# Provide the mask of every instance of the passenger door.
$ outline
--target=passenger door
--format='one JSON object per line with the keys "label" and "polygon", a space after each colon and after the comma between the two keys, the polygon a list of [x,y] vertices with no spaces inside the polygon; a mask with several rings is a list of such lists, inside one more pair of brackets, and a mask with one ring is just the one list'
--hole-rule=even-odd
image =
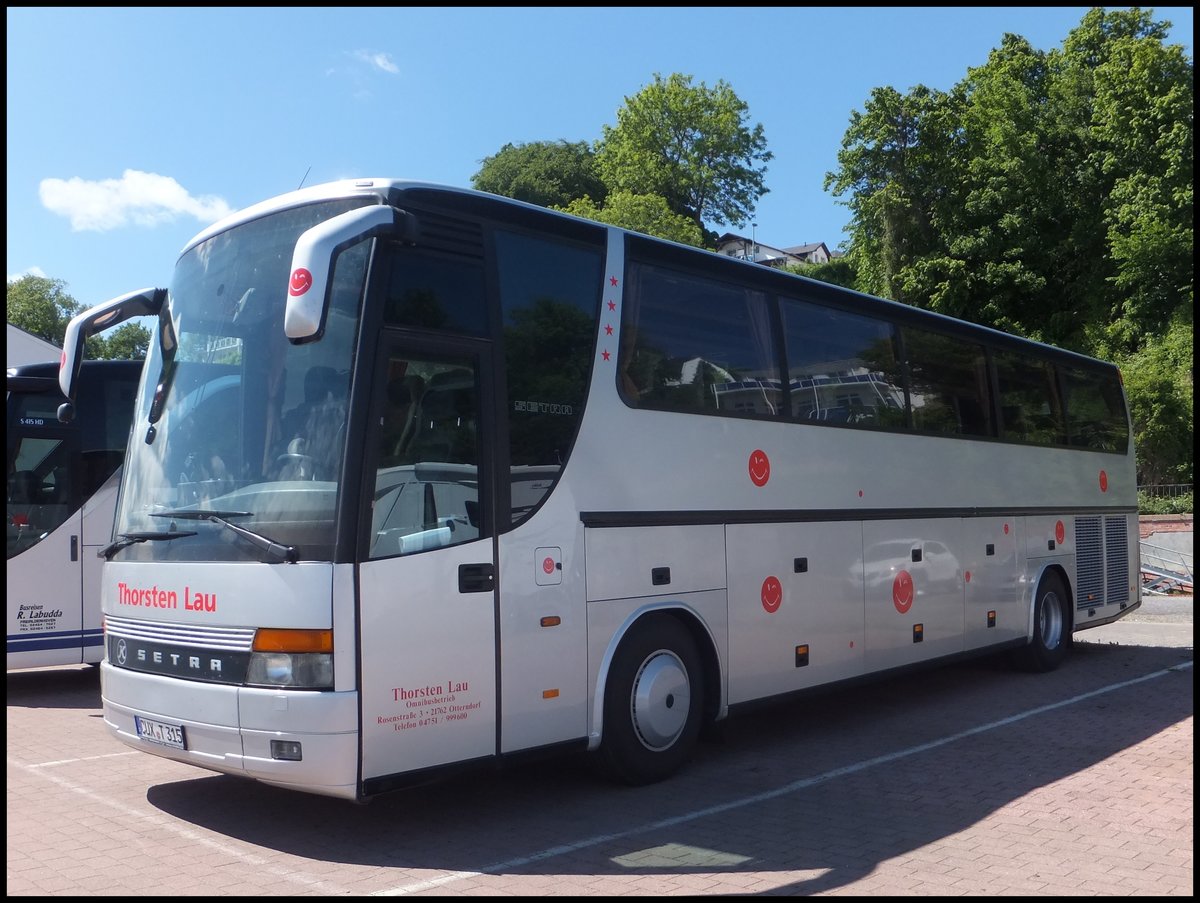
{"label": "passenger door", "polygon": [[[83,661],[85,643],[100,650],[100,624],[84,625],[82,589],[83,568],[81,544],[83,521],[78,494],[79,440],[77,431],[40,419],[35,424],[11,424],[7,489],[8,536],[7,545],[7,667],[15,668],[77,664]],[[106,526],[111,533],[111,507]]]}
{"label": "passenger door", "polygon": [[366,451],[367,483],[374,485],[369,537],[359,573],[363,781],[496,754],[496,573],[491,442],[485,412],[491,411],[489,344],[469,339],[385,339],[371,409],[378,413],[378,428],[370,434]]}

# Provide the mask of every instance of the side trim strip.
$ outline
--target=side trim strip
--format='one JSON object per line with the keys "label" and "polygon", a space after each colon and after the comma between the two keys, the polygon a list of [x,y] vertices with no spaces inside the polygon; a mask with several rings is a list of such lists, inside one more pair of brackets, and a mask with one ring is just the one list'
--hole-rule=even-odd
{"label": "side trim strip", "polygon": [[1075,507],[994,508],[969,507],[955,508],[853,509],[794,509],[658,511],[582,511],[579,518],[585,527],[595,528],[753,523],[799,523],[934,518],[1011,517],[1044,515],[1137,514],[1136,506],[1123,507],[1083,506]]}

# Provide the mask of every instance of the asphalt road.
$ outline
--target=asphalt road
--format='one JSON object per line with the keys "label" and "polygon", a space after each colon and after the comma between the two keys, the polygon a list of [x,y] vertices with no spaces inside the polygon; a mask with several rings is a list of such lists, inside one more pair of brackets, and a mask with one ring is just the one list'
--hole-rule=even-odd
{"label": "asphalt road", "polygon": [[275,789],[132,751],[110,738],[102,723],[96,670],[85,666],[7,674],[7,894],[11,896],[147,896],[568,895],[1191,896],[1193,892],[1193,639],[1191,599],[1153,597],[1123,622],[1079,634],[1069,662],[1047,676],[1016,672],[992,657],[765,709],[732,721],[721,740],[705,742],[685,769],[668,782],[640,789],[613,787],[575,759],[474,775],[385,797],[363,806]]}

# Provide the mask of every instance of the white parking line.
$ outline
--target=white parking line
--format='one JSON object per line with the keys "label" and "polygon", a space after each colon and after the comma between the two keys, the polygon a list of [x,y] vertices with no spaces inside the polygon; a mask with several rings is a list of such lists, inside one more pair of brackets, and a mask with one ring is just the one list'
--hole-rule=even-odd
{"label": "white parking line", "polygon": [[140,751],[131,749],[126,751],[94,756],[44,762],[31,764],[23,766],[31,769],[46,768],[100,760],[104,759],[134,755],[141,755]]}
{"label": "white parking line", "polygon": [[378,892],[372,895],[395,896],[413,894],[487,874],[496,874],[517,869],[552,858],[639,834],[675,826],[794,793],[854,773],[932,750],[963,739],[1013,724],[1020,721],[1179,671],[1191,669],[1191,661],[1169,668],[1093,690],[1059,702],[1037,707],[1002,719],[886,755],[865,760],[791,783],[776,789],[609,834],[596,835],[569,844],[557,846],[526,856],[512,859],[482,867],[478,870],[449,873],[438,878],[404,885]]}

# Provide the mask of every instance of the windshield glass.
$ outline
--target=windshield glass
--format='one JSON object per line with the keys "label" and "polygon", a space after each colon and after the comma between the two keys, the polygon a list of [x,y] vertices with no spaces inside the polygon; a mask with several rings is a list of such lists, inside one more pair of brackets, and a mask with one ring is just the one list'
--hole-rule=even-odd
{"label": "windshield glass", "polygon": [[[264,542],[247,541],[246,531],[295,550],[298,559],[329,559],[335,543],[334,512],[344,464],[346,405],[370,241],[361,243],[340,254],[332,278],[331,304],[321,340],[294,346],[285,338],[283,320],[293,249],[299,235],[323,220],[375,201],[361,197],[303,206],[271,214],[223,232],[188,250],[179,260],[144,369],[116,523],[116,533],[139,537],[114,553],[116,560],[280,560],[263,554]],[[215,511],[227,520],[236,512],[237,531],[217,519],[196,518],[195,511]],[[169,542],[150,541],[154,535],[188,530],[195,533]]]}

